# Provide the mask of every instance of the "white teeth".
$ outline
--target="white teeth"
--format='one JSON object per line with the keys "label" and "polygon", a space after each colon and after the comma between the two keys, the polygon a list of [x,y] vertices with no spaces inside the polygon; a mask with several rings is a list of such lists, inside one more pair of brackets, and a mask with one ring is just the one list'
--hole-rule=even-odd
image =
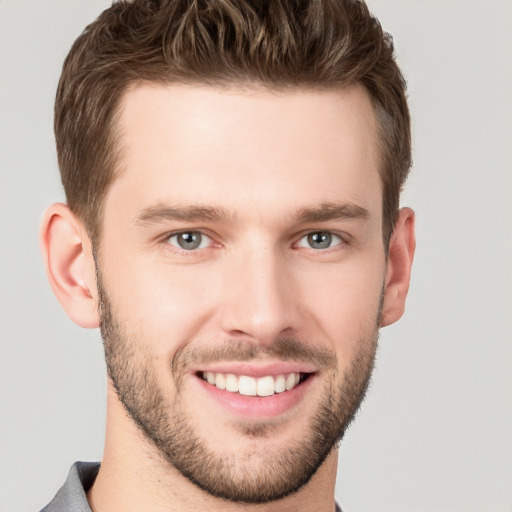
{"label": "white teeth", "polygon": [[251,377],[245,376],[239,376],[239,393],[243,395],[250,396],[255,396],[257,393],[257,384],[256,379]]}
{"label": "white teeth", "polygon": [[222,389],[222,390],[226,389],[226,380],[224,374],[218,373],[216,374],[215,375],[215,385],[218,389]]}
{"label": "white teeth", "polygon": [[278,393],[284,392],[286,389],[286,380],[284,376],[280,375],[276,378],[275,383],[275,392]]}
{"label": "white teeth", "polygon": [[239,386],[238,378],[233,374],[226,374],[225,380],[226,390],[232,392],[238,392]]}
{"label": "white teeth", "polygon": [[275,384],[273,376],[267,376],[258,379],[257,384],[257,396],[270,396],[274,394],[275,390]]}
{"label": "white teeth", "polygon": [[301,377],[300,373],[292,373],[284,375],[273,376],[269,375],[257,379],[249,376],[241,375],[217,373],[208,371],[202,374],[204,380],[222,390],[233,392],[238,392],[242,395],[249,396],[271,396],[275,393],[280,393],[291,390],[299,384]]}
{"label": "white teeth", "polygon": [[293,373],[289,375],[286,380],[286,384],[285,386],[287,391],[292,389],[295,385],[295,373],[294,375]]}

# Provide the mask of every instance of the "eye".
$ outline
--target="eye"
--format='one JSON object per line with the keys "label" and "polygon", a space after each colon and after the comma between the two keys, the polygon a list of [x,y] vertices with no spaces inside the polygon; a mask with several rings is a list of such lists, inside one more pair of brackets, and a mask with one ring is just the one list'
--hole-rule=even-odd
{"label": "eye", "polygon": [[186,251],[192,251],[198,249],[202,249],[207,247],[211,245],[212,241],[209,237],[200,232],[196,231],[185,231],[177,233],[171,235],[167,240],[168,243],[173,246]]}
{"label": "eye", "polygon": [[328,231],[319,231],[315,232],[312,232],[303,237],[299,241],[298,246],[301,247],[311,248],[317,250],[329,249],[342,243],[343,241],[340,236],[337,235]]}

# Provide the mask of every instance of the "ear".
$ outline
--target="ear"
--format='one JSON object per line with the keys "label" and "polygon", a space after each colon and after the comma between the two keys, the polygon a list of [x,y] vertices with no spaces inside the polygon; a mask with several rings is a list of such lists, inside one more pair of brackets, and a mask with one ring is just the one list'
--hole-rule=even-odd
{"label": "ear", "polygon": [[411,268],[416,244],[415,240],[414,219],[414,212],[408,208],[402,208],[399,213],[399,217],[390,240],[387,267],[385,279],[384,299],[381,317],[381,327],[389,325],[400,319],[404,311],[406,298],[409,287]]}
{"label": "ear", "polygon": [[72,321],[81,327],[90,328],[98,327],[100,323],[98,308],[95,265],[90,241],[85,229],[82,224],[65,204],[57,203],[50,206],[44,214],[40,229],[40,246],[50,284],[57,298]]}

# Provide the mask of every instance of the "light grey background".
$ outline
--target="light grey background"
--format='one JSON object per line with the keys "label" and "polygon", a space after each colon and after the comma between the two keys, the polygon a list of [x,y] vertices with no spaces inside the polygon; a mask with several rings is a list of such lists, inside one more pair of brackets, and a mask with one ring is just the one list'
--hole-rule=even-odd
{"label": "light grey background", "polygon": [[[399,61],[408,80],[414,131],[414,167],[403,202],[416,208],[418,246],[407,313],[397,325],[384,329],[373,386],[360,414],[342,445],[336,495],[347,512],[512,512],[512,346],[511,341],[512,291],[512,183],[512,3],[508,0],[370,0],[370,6],[395,40]],[[102,452],[105,402],[105,377],[99,333],[76,328],[61,310],[46,281],[37,245],[37,230],[43,209],[51,202],[63,199],[57,169],[52,130],[52,105],[61,64],[71,44],[84,26],[109,4],[107,0],[0,0],[1,123],[0,134],[0,400],[0,512],[36,511],[53,497],[74,460],[100,460]]]}

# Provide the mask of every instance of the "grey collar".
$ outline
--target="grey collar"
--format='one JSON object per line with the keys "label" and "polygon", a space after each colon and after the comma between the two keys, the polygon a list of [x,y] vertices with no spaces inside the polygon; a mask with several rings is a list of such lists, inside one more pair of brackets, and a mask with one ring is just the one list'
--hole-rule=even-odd
{"label": "grey collar", "polygon": [[98,473],[100,467],[100,463],[86,462],[77,462],[71,467],[66,481],[49,504],[39,512],[91,512],[87,499],[86,494],[94,482]]}

